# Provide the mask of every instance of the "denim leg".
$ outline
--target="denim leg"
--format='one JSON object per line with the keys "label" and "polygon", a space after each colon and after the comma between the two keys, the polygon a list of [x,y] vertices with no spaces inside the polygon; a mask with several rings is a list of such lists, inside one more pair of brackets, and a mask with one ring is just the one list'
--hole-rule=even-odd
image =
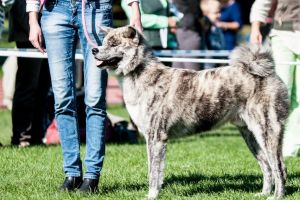
{"label": "denim leg", "polygon": [[74,60],[75,54],[75,48],[77,37],[77,28],[72,25],[73,14],[72,9],[68,8],[68,6],[59,5],[52,7],[49,11],[44,8],[43,14],[41,22],[47,50],[52,84],[55,101],[55,115],[60,135],[62,150],[63,154],[64,170],[66,176],[81,176],[82,172],[82,167],[80,157],[80,149],[78,127],[76,108],[75,72]]}
{"label": "denim leg", "polygon": [[[86,115],[86,151],[85,160],[86,172],[84,176],[86,178],[90,178],[95,179],[99,177],[103,165],[105,150],[105,135],[106,113],[106,98],[105,100],[107,81],[107,71],[96,67],[94,56],[93,56],[91,51],[92,47],[88,44],[84,34],[81,20],[81,17],[78,17],[79,31],[79,35],[82,46],[84,57],[84,79],[85,93]],[[99,45],[100,45],[103,39],[103,33],[99,33],[98,26],[100,25],[111,26],[112,21],[111,20],[111,6],[110,2],[105,4],[99,4],[99,9],[95,9],[95,5],[87,5],[85,14],[87,29],[93,41]],[[78,16],[80,16],[82,12],[79,12]]]}

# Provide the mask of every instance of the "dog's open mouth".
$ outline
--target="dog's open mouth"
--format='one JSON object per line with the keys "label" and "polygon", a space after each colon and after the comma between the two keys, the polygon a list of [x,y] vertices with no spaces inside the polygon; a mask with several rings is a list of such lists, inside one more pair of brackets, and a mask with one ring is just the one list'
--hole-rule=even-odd
{"label": "dog's open mouth", "polygon": [[119,61],[121,61],[122,58],[116,57],[106,60],[100,60],[96,58],[96,66],[99,67],[109,66],[113,66],[117,65]]}

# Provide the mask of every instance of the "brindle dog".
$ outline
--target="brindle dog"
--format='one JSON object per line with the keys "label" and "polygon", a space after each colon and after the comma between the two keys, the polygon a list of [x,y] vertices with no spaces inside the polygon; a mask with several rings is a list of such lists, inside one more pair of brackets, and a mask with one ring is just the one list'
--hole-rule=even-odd
{"label": "brindle dog", "polygon": [[140,132],[144,134],[147,146],[148,160],[149,189],[148,198],[156,198],[162,186],[167,141],[173,135],[181,136],[206,130],[229,121],[237,126],[251,151],[260,165],[263,175],[263,186],[261,194],[266,195],[271,193],[273,182],[275,186],[274,196],[268,199],[284,197],[286,173],[282,155],[282,144],[284,127],[288,114],[288,95],[286,86],[275,73],[273,60],[271,54],[268,50],[256,47],[241,46],[232,52],[230,65],[209,70],[197,71],[170,68],[163,65],[153,54],[142,35],[129,26],[115,29],[102,27],[106,35],[101,46],[92,50],[97,62],[97,66],[115,70],[124,77],[123,86],[124,100],[129,113]]}

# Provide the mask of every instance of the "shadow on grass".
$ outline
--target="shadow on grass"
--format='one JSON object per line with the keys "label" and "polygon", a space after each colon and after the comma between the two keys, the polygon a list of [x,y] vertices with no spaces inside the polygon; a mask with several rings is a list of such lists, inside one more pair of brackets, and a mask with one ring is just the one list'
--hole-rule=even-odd
{"label": "shadow on grass", "polygon": [[104,185],[100,187],[101,189],[101,193],[103,194],[107,194],[122,191],[120,190],[133,191],[147,191],[148,187],[148,185],[145,181],[145,183],[129,183],[129,182],[125,184],[117,183],[112,184],[114,185]]}
{"label": "shadow on grass", "polygon": [[298,193],[300,190],[300,185],[292,185],[292,186],[288,183],[300,183],[300,172],[295,172],[291,174],[288,173],[287,180],[286,193],[287,197],[289,195],[293,195],[294,193]]}
{"label": "shadow on grass", "polygon": [[[191,196],[203,193],[211,194],[216,193],[221,193],[225,191],[235,191],[251,193],[257,193],[261,191],[262,187],[262,176],[256,175],[240,174],[236,175],[232,175],[226,174],[222,176],[218,176],[214,175],[209,176],[200,174],[192,174],[190,175],[173,175],[165,179],[164,184],[163,190],[170,189],[173,191],[175,195],[186,196]],[[112,185],[106,185],[104,184],[101,188],[101,194],[107,194],[117,192],[122,190],[131,191],[148,191],[148,183],[129,183],[129,182],[125,184],[115,183]],[[295,193],[299,192],[299,186],[295,185],[287,185],[286,188],[286,196],[292,195]],[[300,173],[295,173],[288,176],[289,181],[293,180],[300,181]],[[177,188],[176,191],[172,188]]]}
{"label": "shadow on grass", "polygon": [[[215,193],[219,193],[230,190],[244,192],[257,193],[261,191],[262,187],[262,176],[256,175],[240,174],[236,175],[232,175],[226,174],[222,176],[218,176],[214,175],[209,176],[200,174],[192,174],[190,175],[178,175],[180,176],[172,175],[171,177],[167,177],[164,182],[164,188],[169,187],[173,188],[173,185],[177,185],[176,188],[178,188],[178,185],[184,186],[185,185],[194,185],[191,187],[183,187],[178,191],[182,195],[191,196],[196,195],[200,193],[205,193],[210,194]],[[300,187],[296,185],[287,185],[286,188],[286,195],[288,196],[298,192]],[[295,173],[288,176],[289,181],[293,179],[297,179],[297,181],[300,181],[300,173]]]}
{"label": "shadow on grass", "polygon": [[186,185],[193,185],[193,187],[189,187],[185,189],[183,187],[180,192],[180,193],[188,196],[193,195],[200,193],[207,193],[211,194],[214,193],[218,193],[229,190],[249,192],[259,192],[262,186],[261,181],[262,177],[254,175],[247,175],[243,174],[235,175],[228,175],[219,176],[213,175],[209,176],[200,174],[193,174],[189,175],[184,175],[176,176],[174,175],[165,179],[165,187],[168,186],[172,187],[173,184],[177,185],[179,184],[183,186]]}

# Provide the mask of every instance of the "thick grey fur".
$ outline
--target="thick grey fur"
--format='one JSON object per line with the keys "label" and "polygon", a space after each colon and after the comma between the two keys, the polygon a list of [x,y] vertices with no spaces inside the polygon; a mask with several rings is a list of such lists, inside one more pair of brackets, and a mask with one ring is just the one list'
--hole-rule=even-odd
{"label": "thick grey fur", "polygon": [[230,65],[214,69],[199,71],[193,71],[166,67],[154,57],[143,36],[130,26],[115,29],[107,28],[101,28],[107,34],[103,42],[103,46],[98,47],[98,52],[94,52],[95,58],[104,62],[100,67],[117,70],[115,71],[124,77],[123,86],[124,101],[130,115],[140,132],[144,134],[147,146],[148,160],[149,189],[148,198],[156,198],[162,186],[167,140],[173,136],[182,136],[210,129],[226,122],[230,122],[238,127],[250,150],[258,161],[263,174],[263,186],[261,195],[270,195],[273,183],[275,187],[274,195],[268,199],[276,199],[284,196],[285,190],[286,171],[282,155],[282,144],[284,127],[288,114],[288,95],[286,86],[275,73],[273,60],[270,52],[266,49],[251,46],[240,46],[232,52]]}

